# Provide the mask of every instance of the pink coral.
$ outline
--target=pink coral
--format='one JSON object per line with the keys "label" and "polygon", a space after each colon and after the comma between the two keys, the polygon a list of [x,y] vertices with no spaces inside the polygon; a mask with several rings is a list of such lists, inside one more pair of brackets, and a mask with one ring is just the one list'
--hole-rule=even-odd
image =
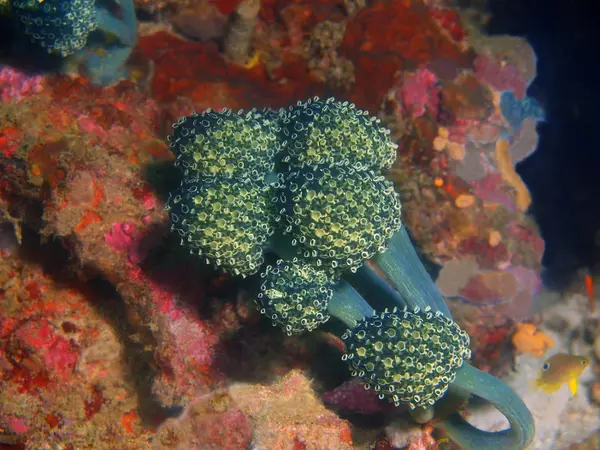
{"label": "pink coral", "polygon": [[160,450],[179,448],[189,450],[235,450],[247,448],[252,438],[252,429],[247,417],[236,405],[227,392],[223,391],[217,391],[197,397],[187,406],[182,414],[176,419],[167,419],[156,432],[155,443],[156,447]]}
{"label": "pink coral", "polygon": [[126,254],[130,263],[137,264],[145,259],[149,250],[150,245],[143,245],[143,235],[138,231],[137,226],[134,222],[128,221],[126,222],[113,224],[110,231],[104,235],[105,242],[115,250]]}
{"label": "pink coral", "polygon": [[161,274],[167,281],[161,283],[149,278],[140,268],[134,267],[127,272],[130,280],[146,287],[149,291],[150,302],[142,302],[144,314],[157,325],[155,332],[156,346],[155,359],[160,370],[154,381],[153,390],[165,405],[181,404],[213,384],[218,384],[222,378],[222,374],[215,368],[218,352],[219,337],[218,330],[212,325],[199,317],[196,306],[204,301],[204,295],[198,286],[193,286],[189,294],[195,303],[194,307],[172,294],[166,287],[175,284],[180,291],[185,291],[183,284],[185,279],[191,277],[190,272],[180,270],[176,273],[170,272]]}
{"label": "pink coral", "polygon": [[7,415],[6,420],[8,423],[8,425],[13,432],[20,434],[26,433],[28,429],[27,422],[23,419],[18,417],[12,416],[8,416]]}
{"label": "pink coral", "polygon": [[92,442],[95,448],[103,448],[102,442],[113,442],[112,447],[127,450],[147,448],[148,432],[132,422],[130,412],[138,403],[138,394],[127,378],[143,379],[147,374],[129,366],[130,360],[124,358],[122,328],[106,317],[104,308],[115,299],[105,292],[100,294],[71,280],[67,284],[64,277],[58,282],[43,272],[50,266],[39,261],[56,262],[55,254],[51,254],[45,260],[43,254],[31,261],[24,261],[14,257],[1,259],[0,283],[0,419],[2,442],[10,440],[15,448],[58,448],[65,443]]}
{"label": "pink coral", "polygon": [[39,321],[31,321],[26,323],[16,331],[15,335],[20,347],[26,349],[32,353],[38,355],[44,365],[44,368],[62,378],[69,377],[73,371],[79,358],[79,351],[74,345],[63,337],[58,335],[50,323],[47,320],[43,319]]}
{"label": "pink coral", "polygon": [[521,75],[518,68],[513,64],[505,62],[498,62],[484,55],[480,55],[475,59],[474,66],[476,76],[482,81],[498,91],[512,91],[519,100],[525,97],[527,86],[526,82]]}
{"label": "pink coral", "polygon": [[482,236],[472,235],[461,241],[458,247],[458,253],[465,256],[467,255],[475,259],[481,269],[488,270],[493,270],[503,268],[510,259],[511,255],[506,244],[501,242],[496,245],[490,245],[488,236]]}
{"label": "pink coral", "polygon": [[508,223],[507,229],[509,236],[519,242],[523,245],[527,245],[539,255],[543,254],[545,247],[545,243],[541,236],[537,232],[533,226],[526,226],[518,221],[515,220]]}
{"label": "pink coral", "polygon": [[460,42],[466,37],[466,33],[461,22],[460,15],[455,9],[443,7],[434,7],[430,9],[433,17],[441,28],[447,31],[455,41]]}
{"label": "pink coral", "polygon": [[0,129],[0,152],[7,158],[12,158],[15,152],[19,147],[24,136],[23,131],[13,128],[9,126],[3,129]]}
{"label": "pink coral", "polygon": [[135,245],[135,241],[134,237],[137,232],[135,222],[126,222],[124,223],[114,223],[109,232],[105,234],[105,240],[107,244],[117,251],[129,253],[129,252]]}
{"label": "pink coral", "polygon": [[9,66],[0,66],[0,101],[8,103],[17,102],[25,97],[42,92],[43,88],[43,77],[40,75],[29,75],[22,71],[13,68]]}
{"label": "pink coral", "polygon": [[86,115],[83,115],[77,118],[77,123],[81,131],[94,136],[102,140],[108,139],[109,135],[107,131],[102,127],[91,117]]}
{"label": "pink coral", "polygon": [[440,89],[438,85],[438,80],[434,73],[425,68],[420,68],[414,72],[405,72],[402,76],[401,87],[397,95],[398,99],[402,102],[404,108],[414,116],[419,117],[425,114],[426,110],[436,118],[439,108],[439,101]]}
{"label": "pink coral", "polygon": [[161,328],[155,358],[161,370],[154,382],[154,391],[161,399],[164,404],[170,405],[183,403],[197,392],[220,380],[221,374],[213,367],[217,356],[218,337],[213,328],[203,323],[193,312],[189,311],[186,315],[182,315],[173,321],[165,317],[160,318]]}
{"label": "pink coral", "polygon": [[216,336],[211,328],[203,323],[190,312],[189,314],[180,316],[178,319],[169,321],[165,332],[170,334],[175,340],[171,349],[171,359],[174,369],[178,371],[184,369],[186,365],[192,364],[199,368],[210,367],[215,357],[215,346],[218,341]]}
{"label": "pink coral", "polygon": [[322,398],[326,405],[348,412],[370,415],[393,410],[394,406],[390,403],[381,401],[378,397],[376,392],[372,390],[366,390],[363,382],[358,378],[354,378],[339,386],[333,390],[324,394]]}
{"label": "pink coral", "polygon": [[509,191],[500,188],[504,185],[503,176],[497,172],[492,172],[477,180],[470,182],[474,194],[483,201],[488,204],[495,204],[503,206],[510,212],[516,212],[516,205],[513,197]]}

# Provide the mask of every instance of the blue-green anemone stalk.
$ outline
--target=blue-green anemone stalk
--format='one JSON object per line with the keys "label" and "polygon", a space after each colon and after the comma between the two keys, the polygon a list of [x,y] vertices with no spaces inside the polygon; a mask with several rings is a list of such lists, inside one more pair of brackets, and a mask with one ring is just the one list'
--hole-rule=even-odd
{"label": "blue-green anemone stalk", "polygon": [[342,280],[335,289],[334,294],[329,302],[328,309],[331,315],[337,318],[350,328],[354,328],[366,317],[370,317],[374,315],[375,311],[351,285]]}
{"label": "blue-green anemone stalk", "polygon": [[388,277],[404,299],[408,308],[418,308],[423,309],[428,306],[443,313],[448,317],[452,316],[440,292],[425,269],[412,244],[405,225],[388,241],[388,250],[375,256],[375,261],[384,274]]}
{"label": "blue-green anemone stalk", "polygon": [[465,363],[457,372],[455,382],[451,385],[450,390],[460,395],[475,395],[488,401],[492,404],[508,419],[510,427],[506,430],[495,432],[484,432],[472,426],[456,412],[435,424],[438,428],[444,431],[450,439],[465,449],[481,449],[485,448],[494,449],[519,450],[525,449],[531,442],[535,434],[535,430],[533,418],[530,412],[513,390],[496,378]]}
{"label": "blue-green anemone stalk", "polygon": [[[434,425],[445,432],[449,438],[466,450],[524,450],[532,440],[535,432],[533,417],[518,395],[508,386],[500,380],[475,368],[465,361],[468,357],[467,349],[468,339],[455,323],[439,311],[434,315],[427,306],[425,316],[419,309],[412,313],[408,309],[367,316],[343,336],[348,348],[344,358],[352,363],[354,375],[360,377],[380,394],[380,398],[386,398],[398,404],[407,403],[420,415],[434,412],[430,409],[446,392],[463,399],[468,399],[471,394],[488,401],[508,419],[511,428],[500,432],[487,432],[476,428],[466,422],[458,413],[454,412],[438,421],[434,420]],[[433,380],[431,385],[422,384],[423,380]],[[445,371],[437,372],[437,367],[446,367]],[[454,344],[451,340],[462,335]],[[353,311],[356,318],[358,308]],[[390,378],[384,375],[390,371]],[[431,379],[436,373],[438,378]]]}
{"label": "blue-green anemone stalk", "polygon": [[466,450],[523,450],[533,437],[533,418],[519,397],[505,383],[468,365],[470,337],[454,322],[442,296],[422,264],[400,219],[401,208],[399,195],[383,174],[394,162],[397,146],[391,142],[390,132],[373,117],[348,102],[314,99],[281,111],[206,111],[181,118],[169,140],[182,176],[182,186],[172,194],[167,204],[173,230],[181,236],[181,244],[215,267],[236,276],[260,278],[260,288],[255,300],[259,310],[288,335],[311,332],[334,316],[349,328],[342,337],[346,345],[345,359],[353,375],[359,377],[381,397],[397,405],[408,404],[416,422],[428,421],[445,406],[456,410],[455,402],[476,395],[490,402],[506,416],[512,428],[502,433],[488,433],[470,426],[455,413],[435,418],[434,422]]}
{"label": "blue-green anemone stalk", "polygon": [[[490,449],[497,450],[522,450],[532,441],[535,432],[533,418],[527,407],[513,390],[499,379],[477,369],[461,359],[454,369],[453,378],[445,385],[440,381],[438,400],[446,390],[457,398],[468,399],[471,394],[488,401],[506,417],[510,425],[509,429],[496,433],[482,431],[469,424],[456,412],[433,423],[447,434],[449,438],[466,450]],[[377,294],[388,294],[394,304],[403,304],[410,317],[410,311],[431,311],[445,318],[445,326],[456,327],[441,295],[416,254],[406,230],[402,227],[391,239],[388,250],[374,258],[377,264],[398,289],[402,295],[396,296],[373,269],[366,266],[358,270],[356,274],[347,278],[356,280],[362,291],[370,289]],[[362,356],[366,363],[357,365],[354,373],[368,382],[377,379],[379,390],[393,388],[386,395],[380,394],[381,398],[389,398],[393,401],[399,385],[414,386],[414,379],[397,379],[395,385],[379,373],[375,377],[378,362],[387,370],[393,367],[392,359],[399,347],[404,352],[409,348],[412,336],[408,334],[401,342],[386,342],[373,335],[370,344],[377,352],[377,363],[372,357],[368,360],[369,350],[362,342],[367,340],[369,327],[362,327],[359,343],[354,345],[354,351],[345,355]],[[387,311],[379,316],[365,315],[361,323],[368,324],[373,323],[378,336],[387,334],[394,338],[401,332],[427,327],[427,320],[420,321],[418,326],[400,321],[392,321],[393,327],[385,329],[385,320],[389,320],[390,315]],[[421,403],[413,410],[419,415],[431,416],[433,410],[425,403]],[[432,359],[422,358],[423,367],[432,363]],[[359,327],[351,327],[348,333],[355,336]],[[352,316],[358,316],[359,301]],[[411,368],[402,367],[398,372],[405,372]],[[447,334],[456,335],[457,330]],[[418,336],[420,343],[424,336]],[[346,312],[351,307],[346,304]],[[337,311],[331,310],[334,317]],[[386,346],[389,353],[385,356]],[[419,371],[414,374],[419,378]]]}

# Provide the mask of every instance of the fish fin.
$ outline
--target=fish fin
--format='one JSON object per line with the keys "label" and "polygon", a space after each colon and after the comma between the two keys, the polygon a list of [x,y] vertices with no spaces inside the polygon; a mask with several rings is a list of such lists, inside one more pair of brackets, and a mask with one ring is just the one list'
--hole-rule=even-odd
{"label": "fish fin", "polygon": [[540,391],[545,394],[552,394],[556,392],[560,389],[561,385],[559,384],[545,383],[542,377],[538,377],[538,378],[530,381],[530,386],[533,391]]}
{"label": "fish fin", "polygon": [[550,394],[555,391],[554,390],[551,385],[544,383],[541,377],[536,378],[530,381],[530,386],[531,390],[536,391],[540,391],[546,394]]}
{"label": "fish fin", "polygon": [[542,384],[539,389],[544,393],[547,394],[551,394],[555,393],[558,389],[557,387],[551,384]]}
{"label": "fish fin", "polygon": [[574,377],[569,380],[568,385],[570,391],[573,396],[576,394],[578,386],[578,382],[576,377]]}

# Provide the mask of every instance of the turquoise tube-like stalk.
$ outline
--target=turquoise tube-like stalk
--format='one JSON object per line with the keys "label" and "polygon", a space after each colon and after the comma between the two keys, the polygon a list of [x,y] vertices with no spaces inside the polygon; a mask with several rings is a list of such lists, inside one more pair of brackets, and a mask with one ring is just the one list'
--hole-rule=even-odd
{"label": "turquoise tube-like stalk", "polygon": [[404,308],[407,304],[398,291],[391,286],[388,282],[366,263],[354,272],[348,271],[342,277],[349,283],[362,295],[365,300],[377,310],[393,309],[393,307]]}
{"label": "turquoise tube-like stalk", "polygon": [[506,430],[495,432],[486,432],[471,425],[456,412],[438,422],[434,425],[445,432],[449,438],[465,450],[524,450],[531,442],[535,434],[534,420],[530,412],[519,396],[508,386],[499,379],[477,369],[465,362],[456,372],[456,378],[449,389],[460,395],[475,395],[488,401],[506,417],[511,427]]}
{"label": "turquoise tube-like stalk", "polygon": [[410,309],[418,308],[422,310],[429,305],[433,310],[438,310],[451,319],[451,314],[440,292],[423,265],[413,246],[405,226],[402,226],[400,230],[394,234],[388,243],[389,247],[386,252],[376,255],[374,260],[383,272],[390,280],[399,292]]}
{"label": "turquoise tube-like stalk", "polygon": [[366,318],[374,315],[375,311],[353,287],[343,279],[335,289],[334,294],[328,304],[328,310],[330,314],[344,323],[348,328],[352,329],[360,322]]}
{"label": "turquoise tube-like stalk", "polygon": [[298,248],[292,245],[291,239],[287,236],[278,231],[276,231],[269,239],[267,243],[264,248],[264,253],[271,253],[275,255],[279,258],[290,261],[295,260],[293,259],[298,258],[299,254]]}
{"label": "turquoise tube-like stalk", "polygon": [[121,13],[119,18],[114,15],[114,13],[101,6],[96,6],[96,19],[98,23],[98,28],[107,33],[114,35],[120,44],[127,47],[131,47],[135,46],[137,39],[136,27],[137,23],[134,4],[132,0],[122,0],[120,4]]}
{"label": "turquoise tube-like stalk", "polygon": [[106,34],[114,36],[112,40],[103,36],[98,42],[88,42],[88,47],[80,54],[84,61],[85,74],[90,78],[93,84],[100,86],[108,86],[128,76],[126,64],[137,41],[137,21],[133,0],[123,0],[119,2],[120,8],[120,13],[118,17],[113,12],[101,5],[96,6],[96,18],[99,30]]}
{"label": "turquoise tube-like stalk", "polygon": [[[532,441],[535,431],[533,418],[529,410],[517,394],[502,381],[465,363],[457,371],[455,380],[448,389],[452,394],[466,399],[472,394],[488,401],[506,417],[510,425],[509,429],[499,432],[488,432],[478,429],[467,422],[456,412],[437,423],[438,427],[446,432],[449,438],[466,450],[523,450]],[[418,307],[422,309],[429,306],[451,318],[451,315],[439,290],[425,269],[416,252],[404,227],[392,237],[387,251],[375,257],[375,261],[399,292],[409,308]]]}

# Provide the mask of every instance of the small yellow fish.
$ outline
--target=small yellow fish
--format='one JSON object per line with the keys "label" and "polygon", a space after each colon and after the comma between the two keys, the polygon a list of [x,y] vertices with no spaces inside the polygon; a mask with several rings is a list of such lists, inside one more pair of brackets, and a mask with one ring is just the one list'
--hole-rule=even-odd
{"label": "small yellow fish", "polygon": [[578,378],[582,373],[590,364],[590,360],[586,357],[571,355],[564,353],[560,353],[552,356],[543,363],[540,374],[535,383],[536,387],[545,393],[550,394],[558,391],[566,382],[572,395],[576,395],[578,384]]}

